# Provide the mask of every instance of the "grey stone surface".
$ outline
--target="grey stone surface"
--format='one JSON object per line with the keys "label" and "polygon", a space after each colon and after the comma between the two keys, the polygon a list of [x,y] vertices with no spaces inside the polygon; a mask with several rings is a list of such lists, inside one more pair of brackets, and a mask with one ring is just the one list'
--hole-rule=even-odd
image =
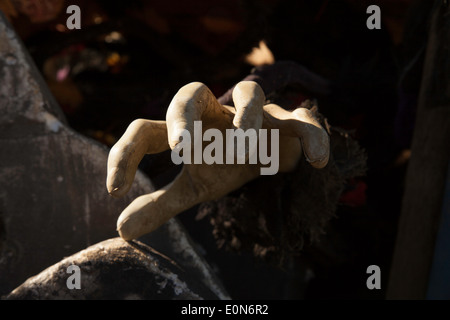
{"label": "grey stone surface", "polygon": [[[174,262],[142,243],[135,241],[128,243],[120,238],[115,238],[101,242],[63,260],[29,279],[6,297],[7,300],[92,300],[107,299],[120,300],[124,299],[135,300],[161,299],[170,300],[200,300],[217,298],[211,291],[195,278],[190,277]],[[76,265],[79,269],[75,271],[68,267]]]}
{"label": "grey stone surface", "polygon": [[[49,91],[39,72],[12,28],[0,11],[0,244],[0,296],[8,293],[29,278],[62,259],[101,241],[117,236],[116,221],[121,211],[135,198],[154,189],[149,179],[138,171],[133,187],[124,199],[115,199],[109,196],[105,186],[108,148],[75,132],[67,126],[64,116]],[[173,259],[183,268],[212,290],[220,298],[229,298],[211,269],[193,247],[191,240],[179,223],[174,218],[156,232],[146,238],[146,243]]]}

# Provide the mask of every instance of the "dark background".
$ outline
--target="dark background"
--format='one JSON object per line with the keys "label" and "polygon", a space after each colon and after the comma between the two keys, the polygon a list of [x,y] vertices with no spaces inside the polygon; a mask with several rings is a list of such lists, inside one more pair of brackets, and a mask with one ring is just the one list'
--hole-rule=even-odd
{"label": "dark background", "polygon": [[[245,58],[261,40],[265,41],[277,61],[290,59],[332,82],[332,93],[318,101],[320,110],[331,124],[350,130],[368,154],[368,174],[349,186],[320,248],[310,248],[281,268],[253,257],[251,253],[230,253],[216,247],[208,221],[195,219],[195,209],[178,216],[202,248],[208,261],[216,268],[231,296],[238,299],[263,298],[384,298],[400,210],[405,172],[411,142],[428,28],[428,15],[433,1],[377,1],[325,0],[281,1],[277,0],[253,1],[222,0],[216,1],[97,1],[69,1],[80,6],[82,14],[81,30],[70,31],[65,28],[67,16],[64,10],[48,21],[34,21],[32,15],[20,11],[11,20],[63,110],[72,128],[111,147],[135,118],[164,119],[166,109],[177,90],[186,83],[193,81],[205,82],[218,97],[250,73],[253,67]],[[153,179],[157,186],[165,183],[174,173],[161,174],[163,167],[157,160],[145,159],[140,168]],[[374,263],[382,269],[382,290],[369,291],[366,286],[366,268]],[[368,30],[366,7],[375,3],[381,7],[382,30]]]}

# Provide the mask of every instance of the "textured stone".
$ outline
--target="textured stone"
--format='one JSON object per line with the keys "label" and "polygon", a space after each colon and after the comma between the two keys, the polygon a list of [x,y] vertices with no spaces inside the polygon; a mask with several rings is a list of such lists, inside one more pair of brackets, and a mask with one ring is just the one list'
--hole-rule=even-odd
{"label": "textured stone", "polygon": [[[120,212],[137,196],[154,190],[151,181],[141,173],[137,173],[134,184],[127,196],[121,199],[114,199],[108,195],[105,184],[108,148],[79,134],[68,127],[64,116],[48,89],[39,72],[12,28],[0,11],[0,183],[0,295],[6,294],[32,276],[62,259],[98,242],[117,236],[116,221]],[[174,260],[193,277],[197,278],[213,291],[220,298],[228,297],[211,270],[194,248],[189,237],[174,218],[152,235],[145,238],[146,243]]]}
{"label": "textured stone", "polygon": [[[182,300],[187,299],[191,300],[212,299],[217,298],[212,292],[196,279],[192,278],[176,264],[168,258],[142,243],[138,242],[132,242],[128,243],[120,238],[115,238],[101,242],[75,254],[48,268],[28,280],[8,295],[5,299],[12,300],[61,300],[108,299],[119,300],[123,299],[138,300],[159,299]],[[72,265],[79,266],[79,287],[75,288],[67,285],[74,284],[76,274],[68,267]]]}

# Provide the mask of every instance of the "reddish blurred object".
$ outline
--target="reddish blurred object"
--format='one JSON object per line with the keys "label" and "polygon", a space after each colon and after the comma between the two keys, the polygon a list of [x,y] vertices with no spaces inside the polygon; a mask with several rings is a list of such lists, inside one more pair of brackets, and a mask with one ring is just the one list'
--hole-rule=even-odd
{"label": "reddish blurred object", "polygon": [[39,23],[51,21],[61,13],[65,0],[0,0],[0,7],[10,19],[17,16],[17,12],[23,14],[29,18],[32,23]]}
{"label": "reddish blurred object", "polygon": [[355,179],[351,179],[348,183],[347,189],[343,193],[339,201],[340,204],[352,207],[358,207],[362,206],[366,204],[366,194],[367,186],[365,182],[361,180]]}
{"label": "reddish blurred object", "polygon": [[13,18],[17,17],[18,13],[16,9],[10,0],[0,0],[0,11],[2,11],[6,17],[10,20]]}

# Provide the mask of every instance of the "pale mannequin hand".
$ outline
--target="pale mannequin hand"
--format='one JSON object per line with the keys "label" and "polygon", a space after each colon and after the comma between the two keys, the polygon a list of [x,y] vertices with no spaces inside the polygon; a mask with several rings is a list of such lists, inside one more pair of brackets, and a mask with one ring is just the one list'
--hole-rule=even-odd
{"label": "pale mannequin hand", "polygon": [[[174,97],[167,111],[166,121],[158,121],[138,119],[132,122],[124,134],[111,150],[108,158],[107,187],[109,193],[115,197],[124,196],[131,187],[139,164],[145,154],[155,154],[170,149],[174,150],[181,141],[180,134],[185,130],[194,135],[194,121],[201,121],[203,132],[211,128],[219,129],[225,137],[225,129],[267,129],[270,134],[272,129],[278,129],[279,137],[278,144],[279,172],[293,171],[303,153],[313,167],[319,169],[325,167],[329,158],[329,137],[327,131],[319,124],[314,109],[298,108],[293,111],[287,111],[274,104],[265,105],[265,96],[259,85],[252,81],[243,81],[237,84],[233,92],[234,107],[224,106],[219,103],[211,92],[204,84],[195,82],[182,87]],[[181,171],[173,182],[162,188],[149,194],[143,195],[134,200],[121,214],[117,222],[117,229],[121,237],[126,240],[132,240],[151,232],[176,215],[202,202],[218,199],[259,176],[264,165],[258,161],[256,164],[227,164],[223,160],[224,164],[212,163],[188,164],[184,163]],[[202,149],[210,143],[203,141]]]}

